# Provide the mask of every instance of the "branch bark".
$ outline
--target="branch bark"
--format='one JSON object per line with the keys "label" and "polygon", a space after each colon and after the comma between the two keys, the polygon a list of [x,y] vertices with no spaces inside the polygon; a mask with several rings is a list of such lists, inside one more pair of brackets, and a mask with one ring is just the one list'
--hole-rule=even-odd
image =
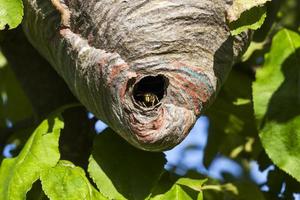
{"label": "branch bark", "polygon": [[64,79],[75,96],[92,112],[133,145],[144,150],[157,151],[171,148],[183,140],[197,119],[214,99],[220,87],[227,77],[233,63],[248,45],[249,35],[245,33],[235,38],[231,36],[226,21],[226,12],[231,2],[222,0],[186,0],[182,1],[152,0],[133,0],[129,1],[119,0],[91,0],[87,2],[82,0],[53,1],[39,0],[25,0],[25,14],[23,26],[27,36],[31,42],[51,64]]}

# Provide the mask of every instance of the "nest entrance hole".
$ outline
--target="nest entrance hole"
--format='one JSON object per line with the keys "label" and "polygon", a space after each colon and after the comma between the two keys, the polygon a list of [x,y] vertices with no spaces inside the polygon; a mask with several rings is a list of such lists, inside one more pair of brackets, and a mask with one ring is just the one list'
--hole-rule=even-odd
{"label": "nest entrance hole", "polygon": [[161,75],[157,75],[159,76],[147,76],[138,81],[135,85],[133,89],[133,96],[135,101],[140,105],[144,107],[152,107],[160,103],[166,92],[167,80],[168,79]]}

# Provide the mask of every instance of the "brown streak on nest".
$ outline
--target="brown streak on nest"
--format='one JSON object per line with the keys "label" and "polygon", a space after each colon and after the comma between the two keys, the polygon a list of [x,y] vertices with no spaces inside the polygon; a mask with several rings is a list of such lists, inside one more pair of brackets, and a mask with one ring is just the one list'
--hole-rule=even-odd
{"label": "brown streak on nest", "polygon": [[66,5],[64,5],[59,1],[61,0],[51,0],[52,5],[54,6],[56,10],[60,13],[61,17],[61,24],[62,28],[70,28],[70,20],[71,14],[69,10],[68,10]]}

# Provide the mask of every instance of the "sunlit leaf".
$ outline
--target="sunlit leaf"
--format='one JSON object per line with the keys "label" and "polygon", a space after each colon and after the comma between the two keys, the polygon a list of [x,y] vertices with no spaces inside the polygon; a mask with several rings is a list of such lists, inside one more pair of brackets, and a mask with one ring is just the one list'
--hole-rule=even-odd
{"label": "sunlit leaf", "polygon": [[164,169],[165,159],[163,153],[154,153],[142,151],[135,148],[130,145],[110,129],[108,129],[95,138],[92,154],[89,161],[88,172],[102,194],[111,199],[128,199],[132,200],[139,199],[145,199],[150,193],[152,188],[158,181]]}
{"label": "sunlit leaf", "polygon": [[264,5],[267,1],[271,1],[269,0],[233,0],[233,4],[230,7],[227,13],[227,19],[230,23],[231,22],[238,20],[243,13],[250,9]]}
{"label": "sunlit leaf", "polygon": [[231,32],[232,35],[237,35],[243,32],[248,30],[248,29],[252,30],[256,30],[261,27],[265,20],[266,16],[266,9],[263,7],[255,7],[243,13],[237,21],[234,21],[229,24],[229,25]]}
{"label": "sunlit leaf", "polygon": [[79,167],[77,167],[68,161],[60,161],[56,166],[45,171],[41,175],[42,187],[48,197],[52,200],[105,200],[105,198],[91,185],[85,174],[84,170]]}
{"label": "sunlit leaf", "polygon": [[263,67],[257,71],[256,80],[253,86],[253,93],[255,114],[260,132],[260,137],[263,145],[268,155],[277,166],[282,169],[295,178],[300,181],[300,131],[300,98],[299,94],[300,88],[299,82],[300,78],[300,35],[289,30],[283,29],[274,36],[270,51],[265,57],[265,62]]}
{"label": "sunlit leaf", "polygon": [[202,179],[197,180],[199,179],[184,178],[180,178],[177,182],[177,184],[186,186],[196,191],[199,191],[200,193],[202,185],[208,180],[204,179],[200,180]]}
{"label": "sunlit leaf", "polygon": [[[193,198],[179,185],[175,184],[167,193],[155,196],[156,197],[151,198],[151,200],[171,200],[169,199],[180,200],[182,199],[187,200],[193,200]],[[199,198],[198,198],[198,200],[203,200]]]}
{"label": "sunlit leaf", "polygon": [[8,159],[4,159],[1,165],[0,172],[0,199],[7,200],[20,200],[25,199],[27,193],[30,189],[32,185],[39,177],[42,171],[51,167],[55,166],[58,161],[60,156],[58,146],[58,141],[61,129],[63,128],[64,124],[59,117],[55,116],[50,118],[43,121],[39,126],[33,133],[18,156],[14,158]]}
{"label": "sunlit leaf", "polygon": [[203,195],[201,190],[201,186],[206,182],[206,179],[202,180],[203,179],[196,180],[198,179],[182,178],[178,179],[176,182],[170,181],[166,175],[164,175],[158,184],[157,184],[152,193],[151,200],[161,200],[176,199],[180,200],[181,199],[192,199],[203,200]]}
{"label": "sunlit leaf", "polygon": [[243,62],[248,60],[253,54],[256,51],[262,50],[264,48],[265,42],[256,42],[252,41],[250,44],[250,45],[247,50],[242,57],[242,59],[241,59]]}
{"label": "sunlit leaf", "polygon": [[22,0],[0,0],[0,30],[2,30],[4,29],[6,25],[8,25],[10,29],[11,29],[16,27],[21,23],[23,15],[23,5]]}
{"label": "sunlit leaf", "polygon": [[256,30],[261,27],[266,17],[266,11],[264,7],[263,6],[268,0],[233,0],[233,4],[229,8],[227,12],[227,20],[228,20],[232,35],[237,35],[249,29],[254,30]]}

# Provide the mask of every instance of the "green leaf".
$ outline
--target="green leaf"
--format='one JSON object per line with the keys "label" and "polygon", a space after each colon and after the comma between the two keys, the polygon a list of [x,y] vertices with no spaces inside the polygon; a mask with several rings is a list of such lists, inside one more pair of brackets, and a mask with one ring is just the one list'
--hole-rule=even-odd
{"label": "green leaf", "polygon": [[233,0],[233,3],[229,8],[227,12],[227,18],[231,32],[232,35],[237,35],[249,29],[254,30],[256,30],[261,27],[266,17],[266,11],[264,7],[263,7],[266,2],[271,0]]}
{"label": "green leaf", "polygon": [[256,51],[263,50],[264,46],[266,45],[266,41],[261,42],[257,42],[253,41],[250,44],[250,45],[247,50],[244,54],[241,59],[242,62],[245,62],[251,58],[251,57]]}
{"label": "green leaf", "polygon": [[13,72],[9,66],[8,66],[4,56],[0,53],[0,129],[6,127],[5,121],[8,120],[14,124],[18,122],[29,118],[33,115],[32,108],[30,104],[28,99],[24,93],[17,80]]}
{"label": "green leaf", "polygon": [[5,57],[4,56],[0,50],[0,69],[6,66],[7,65],[7,61]]}
{"label": "green leaf", "polygon": [[[252,101],[252,80],[249,75],[234,68],[227,79],[213,105],[210,107],[206,113],[210,120],[209,129],[208,140],[205,151],[204,162],[206,166],[209,166],[211,162],[218,153],[221,153],[232,158],[236,158],[241,152],[251,153],[254,158],[260,145],[253,145],[253,143],[258,142],[257,133],[254,116]],[[252,142],[251,148],[247,148],[247,143]]]}
{"label": "green leaf", "polygon": [[[167,192],[167,193],[155,196],[156,197],[151,198],[151,200],[183,200],[193,200],[193,198],[180,186],[176,184]],[[199,197],[198,200],[201,200]]]}
{"label": "green leaf", "polygon": [[184,178],[180,178],[177,182],[177,184],[186,186],[196,191],[199,191],[200,193],[202,185],[208,180],[206,179],[198,179]]}
{"label": "green leaf", "polygon": [[56,166],[46,171],[41,174],[42,187],[48,197],[52,200],[94,200],[105,200],[106,198],[101,195],[90,183],[88,179],[86,178],[84,170],[79,167],[77,167],[68,161],[60,161]]}
{"label": "green leaf", "polygon": [[234,21],[229,24],[229,25],[231,32],[232,35],[237,35],[243,32],[248,30],[248,29],[252,30],[256,30],[260,28],[264,22],[266,17],[266,11],[265,7],[255,7],[243,13],[237,21]]}
{"label": "green leaf", "polygon": [[162,180],[161,179],[159,183],[154,190],[152,195],[151,200],[160,200],[179,199],[177,200],[186,199],[192,199],[203,200],[203,194],[201,188],[201,187],[206,181],[206,179],[202,180],[199,180],[187,178],[181,178],[176,181],[173,185],[170,186],[171,182],[170,179],[169,181],[165,175]]}
{"label": "green leaf", "polygon": [[7,24],[9,27],[9,29],[15,28],[21,23],[23,15],[23,4],[22,0],[0,0],[0,30],[3,30]]}
{"label": "green leaf", "polygon": [[30,189],[32,185],[39,177],[42,171],[51,167],[55,166],[58,161],[60,156],[58,146],[58,141],[60,134],[60,132],[64,125],[63,121],[58,116],[53,116],[48,119],[43,121],[33,133],[18,156],[16,158],[8,159],[4,159],[1,165],[0,172],[0,199],[7,200],[18,200],[25,199],[27,193]]}
{"label": "green leaf", "polygon": [[295,178],[300,182],[300,160],[299,156],[300,150],[300,98],[299,94],[300,88],[299,82],[300,78],[300,35],[289,30],[283,29],[274,36],[270,51],[265,57],[265,62],[263,67],[257,71],[256,80],[253,86],[253,93],[255,114],[260,132],[260,136],[263,146],[271,160],[279,167]]}
{"label": "green leaf", "polygon": [[262,6],[268,1],[272,1],[270,0],[233,0],[233,4],[230,7],[227,12],[227,19],[230,23],[231,22],[238,20],[243,13],[256,7]]}
{"label": "green leaf", "polygon": [[95,138],[93,149],[93,152],[89,160],[88,172],[102,194],[111,199],[128,199],[132,200],[139,199],[145,199],[150,193],[152,188],[158,181],[164,169],[165,159],[163,153],[155,153],[142,151],[135,148],[130,145],[110,129],[108,129]]}

